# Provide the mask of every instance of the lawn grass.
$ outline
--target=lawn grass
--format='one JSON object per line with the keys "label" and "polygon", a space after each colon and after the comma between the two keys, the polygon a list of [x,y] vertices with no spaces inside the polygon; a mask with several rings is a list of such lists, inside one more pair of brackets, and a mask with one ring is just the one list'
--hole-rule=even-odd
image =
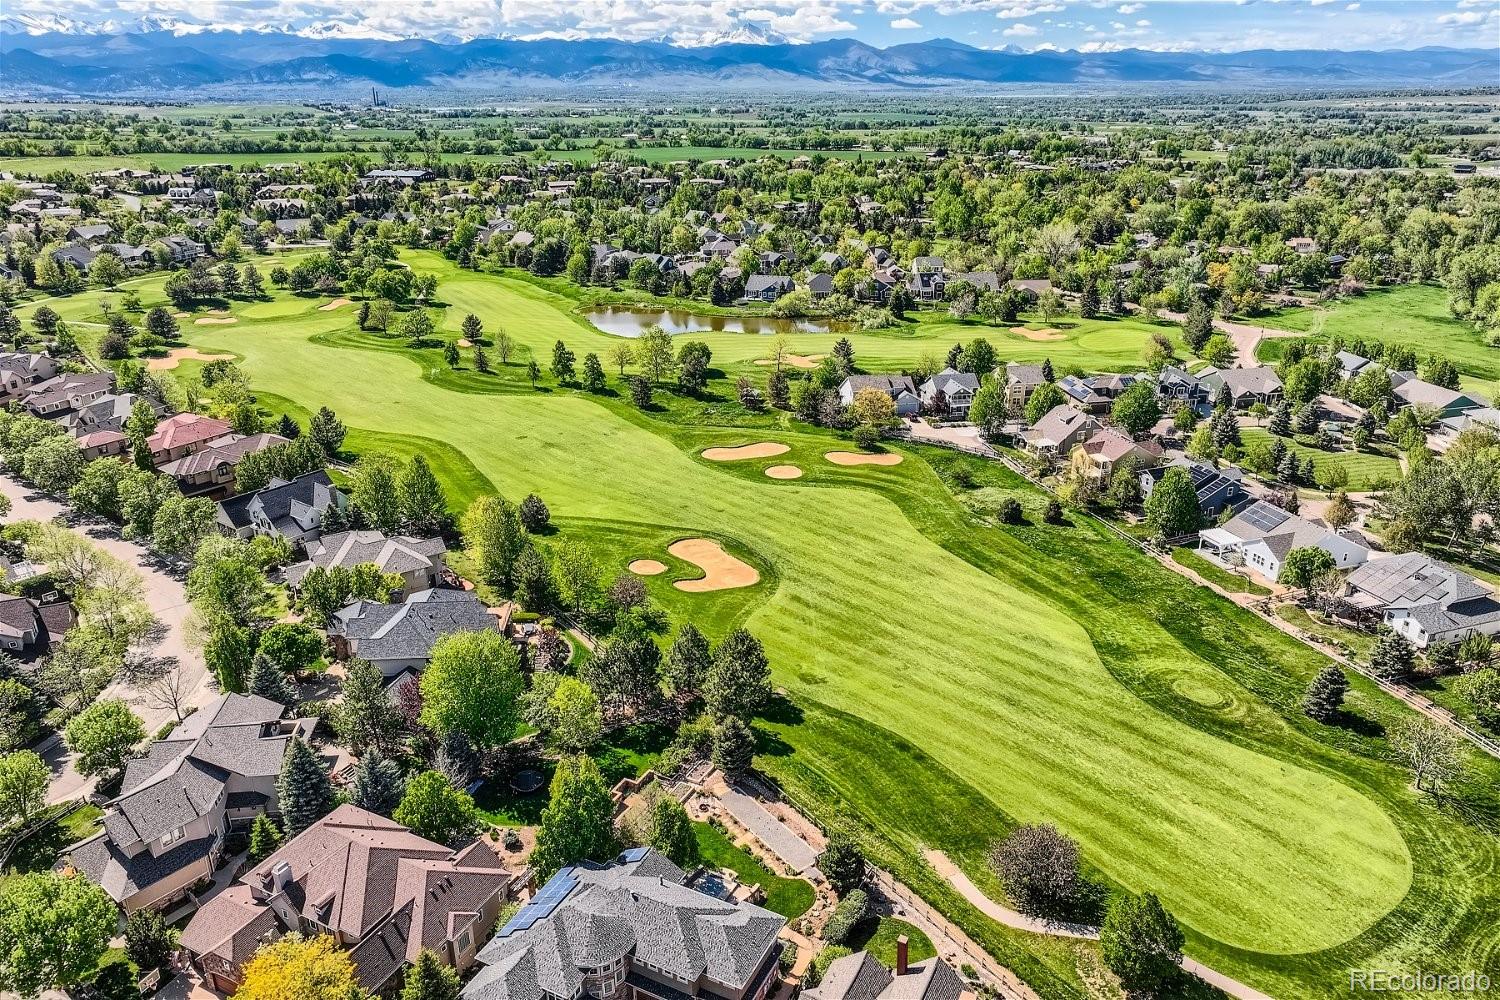
{"label": "lawn grass", "polygon": [[1171,556],[1174,562],[1192,570],[1200,576],[1216,585],[1228,593],[1242,593],[1257,596],[1267,596],[1271,593],[1269,589],[1241,575],[1229,571],[1205,558],[1191,548],[1176,547],[1172,551]]}
{"label": "lawn grass", "polygon": [[767,909],[785,916],[789,921],[794,920],[812,907],[816,895],[811,884],[801,878],[790,878],[777,875],[747,851],[733,843],[724,832],[708,823],[694,822],[694,831],[703,863],[713,867],[730,869],[744,885],[759,884],[767,895],[762,905]]}
{"label": "lawn grass", "polygon": [[1296,604],[1285,603],[1276,606],[1274,613],[1289,624],[1328,642],[1345,647],[1358,659],[1367,660],[1374,645],[1374,637],[1368,633],[1360,632],[1315,616],[1306,609]]}
{"label": "lawn grass", "polygon": [[[1293,438],[1282,438],[1288,448],[1304,461],[1310,458],[1316,470],[1341,466],[1348,474],[1347,490],[1356,492],[1379,489],[1397,482],[1401,479],[1400,461],[1395,455],[1379,451],[1356,451],[1350,450],[1326,451]],[[1243,428],[1241,432],[1242,441],[1247,449],[1257,445],[1269,446],[1273,436],[1264,428]]]}
{"label": "lawn grass", "polygon": [[[1269,327],[1316,333],[1311,339],[1321,342],[1338,335],[1348,342],[1356,339],[1412,347],[1420,358],[1433,353],[1448,358],[1463,375],[1473,379],[1478,389],[1492,393],[1500,382],[1500,349],[1489,346],[1471,324],[1453,317],[1447,306],[1447,291],[1437,285],[1400,285],[1341,300],[1326,310],[1312,307],[1287,310],[1253,322]],[[1262,340],[1258,354],[1267,361],[1279,358],[1286,341]]]}
{"label": "lawn grass", "polygon": [[877,915],[866,919],[856,926],[847,943],[848,947],[855,951],[865,950],[888,968],[895,968],[897,938],[904,934],[908,939],[908,962],[913,963],[936,957],[937,952],[930,939],[923,931],[912,924],[894,917]]}
{"label": "lawn grass", "polygon": [[[17,845],[6,863],[6,874],[11,875],[50,870],[63,850],[91,835],[99,829],[103,811],[93,804],[85,803],[58,821],[50,824]],[[51,807],[54,812],[60,813],[67,805]]]}
{"label": "lawn grass", "polygon": [[[760,766],[819,818],[856,823],[871,855],[961,922],[973,936],[1048,995],[1078,995],[1081,945],[1011,932],[980,916],[918,861],[923,846],[945,850],[979,880],[987,845],[1018,822],[1052,821],[1071,833],[1102,881],[1158,893],[1188,928],[1189,952],[1275,996],[1335,996],[1349,968],[1484,968],[1497,957],[1500,847],[1475,821],[1495,822],[1493,796],[1463,814],[1417,801],[1378,734],[1403,709],[1356,678],[1349,709],[1368,729],[1319,726],[1299,713],[1300,695],[1325,659],[1092,525],[993,527],[948,491],[957,454],[903,446],[898,467],[836,468],[821,456],[848,441],[764,414],[755,428],[716,426],[748,419],[735,403],[684,403],[662,393],[662,410],[643,415],[615,396],[595,398],[545,379],[534,392],[515,362],[491,375],[446,369],[439,353],[351,332],[353,310],[319,313],[315,301],[278,294],[274,302],[234,306],[239,325],[184,328],[191,345],[239,353],[256,389],[311,407],[329,404],[350,427],[441,443],[435,462],[456,453],[512,500],[535,490],[550,505],[563,538],[618,530],[631,545],[686,532],[727,539],[769,576],[764,590],[738,603],[676,603],[672,617],[744,622],[760,637],[793,704],[763,722]],[[453,331],[470,308],[545,360],[559,336],[581,354],[616,342],[579,324],[568,300],[521,282],[461,272],[432,254],[408,258],[441,277],[442,330]],[[767,439],[792,447],[774,462],[802,467],[804,478],[782,483],[764,477],[765,462],[707,463],[702,448]],[[971,460],[980,489],[1016,494],[1038,509],[1043,495],[997,464]],[[855,350],[916,353],[945,341],[911,334],[861,335]],[[714,366],[731,368],[762,349],[751,336],[720,335]],[[159,278],[135,283],[148,307],[161,299]],[[1020,344],[1036,358],[1058,351],[1061,342]],[[53,307],[88,312],[94,296],[78,296]],[[1475,775],[1495,779],[1493,762],[1474,761]]]}

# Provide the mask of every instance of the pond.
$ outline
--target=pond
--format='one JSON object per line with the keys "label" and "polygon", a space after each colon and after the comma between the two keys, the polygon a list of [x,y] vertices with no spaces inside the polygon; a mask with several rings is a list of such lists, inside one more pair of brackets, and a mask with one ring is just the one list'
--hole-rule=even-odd
{"label": "pond", "polygon": [[698,314],[682,310],[656,310],[619,306],[601,306],[584,313],[584,318],[604,332],[618,336],[634,338],[639,336],[650,326],[657,325],[670,334],[718,332],[761,334],[827,333],[833,330],[833,322],[825,318],[781,318],[765,316],[727,316]]}

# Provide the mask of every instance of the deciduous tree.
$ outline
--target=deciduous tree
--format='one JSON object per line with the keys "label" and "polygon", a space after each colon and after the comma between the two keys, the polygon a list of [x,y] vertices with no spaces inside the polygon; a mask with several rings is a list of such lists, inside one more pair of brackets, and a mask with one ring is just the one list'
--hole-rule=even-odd
{"label": "deciduous tree", "polygon": [[392,818],[418,835],[442,844],[453,844],[472,836],[478,822],[473,800],[468,794],[453,787],[446,776],[436,770],[428,770],[421,773],[410,781]]}
{"label": "deciduous tree", "polygon": [[433,648],[429,664],[419,680],[423,703],[421,722],[439,734],[462,733],[476,748],[497,748],[514,737],[520,720],[519,699],[524,686],[516,647],[497,632],[456,632],[443,637]]}
{"label": "deciduous tree", "polygon": [[614,803],[595,762],[587,756],[576,756],[559,761],[551,783],[549,803],[542,813],[541,822],[530,864],[539,881],[544,882],[565,865],[586,859],[603,860],[613,855],[617,845],[613,825]]}

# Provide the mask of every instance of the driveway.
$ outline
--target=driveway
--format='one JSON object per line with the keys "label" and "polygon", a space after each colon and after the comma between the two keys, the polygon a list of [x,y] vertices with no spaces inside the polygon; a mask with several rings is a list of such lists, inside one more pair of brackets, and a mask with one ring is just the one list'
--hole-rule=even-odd
{"label": "driveway", "polygon": [[[1235,368],[1249,368],[1261,366],[1255,354],[1260,340],[1271,338],[1293,338],[1305,335],[1298,332],[1239,323],[1214,317],[1213,327],[1227,336],[1233,345],[1236,353]],[[1181,324],[1187,316],[1183,313],[1161,309],[1158,314],[1164,319]]]}
{"label": "driveway", "polygon": [[[185,623],[190,611],[183,583],[153,565],[154,560],[144,547],[122,538],[114,525],[90,524],[71,528],[95,545],[133,567],[143,579],[143,600],[162,625],[160,641],[148,652],[155,658],[174,658],[184,666],[186,692],[183,707],[202,706],[218,694],[200,652],[187,645]],[[28,520],[49,521],[70,512],[63,504],[35,494],[8,476],[0,476],[0,491],[11,500],[12,508],[8,521]],[[64,801],[88,793],[93,783],[72,770],[70,757],[60,745],[44,745],[44,757],[55,770],[48,798],[50,802]],[[170,709],[148,705],[143,692],[116,681],[100,697],[116,697],[129,701],[150,735],[175,717]]]}

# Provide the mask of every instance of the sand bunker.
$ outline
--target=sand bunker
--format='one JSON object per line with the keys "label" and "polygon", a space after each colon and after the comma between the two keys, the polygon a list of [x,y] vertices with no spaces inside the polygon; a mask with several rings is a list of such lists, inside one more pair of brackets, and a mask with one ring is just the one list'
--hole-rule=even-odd
{"label": "sand bunker", "polygon": [[237,317],[203,317],[195,320],[195,325],[222,325],[235,324],[239,321]]}
{"label": "sand bunker", "polygon": [[800,478],[803,474],[802,470],[798,467],[793,465],[775,465],[764,470],[766,475],[771,478],[781,480],[788,480]]}
{"label": "sand bunker", "polygon": [[[805,369],[813,369],[826,355],[820,354],[803,356],[793,354],[783,355],[783,363],[790,367]],[[757,359],[754,364],[764,366],[773,366],[776,362],[772,359]]]}
{"label": "sand bunker", "polygon": [[718,447],[706,449],[701,455],[706,459],[712,461],[731,461],[772,457],[790,451],[789,445],[773,442],[760,442],[755,444],[733,447]]}
{"label": "sand bunker", "polygon": [[891,466],[899,464],[902,460],[902,455],[891,452],[867,454],[842,451],[834,451],[825,454],[825,458],[836,465],[847,466],[860,466],[864,465]]}
{"label": "sand bunker", "polygon": [[667,566],[661,562],[653,559],[637,559],[628,564],[627,568],[631,573],[642,576],[651,576],[658,575],[666,571]]}
{"label": "sand bunker", "polygon": [[187,312],[183,311],[179,311],[172,314],[174,318],[179,319],[184,319],[189,318],[191,314]]}
{"label": "sand bunker", "polygon": [[158,357],[150,358],[147,362],[147,370],[168,370],[177,368],[182,361],[193,360],[208,362],[219,360],[231,360],[234,355],[203,353],[194,347],[172,349],[165,357]]}
{"label": "sand bunker", "polygon": [[704,538],[693,538],[677,541],[668,547],[668,552],[675,557],[700,567],[705,574],[701,579],[677,581],[673,584],[678,590],[697,593],[750,586],[758,582],[759,574],[755,568],[726,552],[718,541]]}
{"label": "sand bunker", "polygon": [[318,311],[329,311],[352,304],[352,300],[342,297],[333,300],[325,304],[318,307]]}
{"label": "sand bunker", "polygon": [[1053,341],[1065,339],[1065,335],[1056,328],[1046,328],[1039,330],[1035,330],[1022,326],[1017,326],[1010,329],[1012,333],[1034,341]]}
{"label": "sand bunker", "polygon": [[468,348],[473,346],[472,342],[466,338],[461,338],[457,340],[456,345],[460,348]]}

